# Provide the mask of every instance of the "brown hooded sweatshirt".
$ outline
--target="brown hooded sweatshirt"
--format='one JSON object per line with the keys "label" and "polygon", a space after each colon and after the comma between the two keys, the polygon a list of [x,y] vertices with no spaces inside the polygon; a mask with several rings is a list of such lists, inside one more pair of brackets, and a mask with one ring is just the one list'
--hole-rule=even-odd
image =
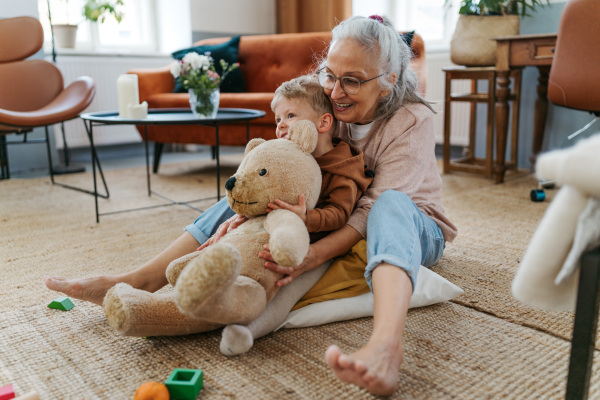
{"label": "brown hooded sweatshirt", "polygon": [[333,138],[334,149],[320,156],[315,158],[322,172],[322,186],[318,202],[315,209],[307,210],[307,220],[306,225],[309,232],[327,232],[337,230],[346,224],[358,200],[367,189],[373,178],[365,176],[365,165],[362,152],[358,149],[339,139]]}

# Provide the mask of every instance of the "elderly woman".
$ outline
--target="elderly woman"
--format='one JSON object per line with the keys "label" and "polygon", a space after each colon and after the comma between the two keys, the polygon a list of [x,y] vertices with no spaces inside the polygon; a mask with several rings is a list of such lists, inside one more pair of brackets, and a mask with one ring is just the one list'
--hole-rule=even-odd
{"label": "elderly woman", "polygon": [[346,252],[361,238],[367,238],[368,263],[364,274],[374,294],[374,327],[369,342],[360,350],[350,355],[342,354],[337,346],[328,347],[326,361],[342,381],[362,386],[374,394],[389,395],[394,393],[400,364],[403,358],[402,335],[411,295],[421,265],[431,266],[441,257],[446,243],[456,237],[456,227],[445,217],[441,199],[442,184],[437,167],[431,108],[418,94],[416,76],[409,68],[410,50],[386,18],[373,17],[354,17],[341,23],[333,29],[333,38],[327,55],[318,72],[320,82],[332,103],[335,116],[340,123],[335,135],[362,150],[368,168],[375,172],[374,182],[360,200],[347,225],[312,245],[303,264],[295,268],[286,268],[267,262],[267,268],[287,274],[282,283],[288,283],[302,272],[313,269],[327,260]]}
{"label": "elderly woman", "polygon": [[[409,68],[410,50],[387,19],[377,16],[367,17],[354,17],[336,26],[328,53],[317,74],[326,94],[331,100],[339,125],[335,135],[363,150],[367,167],[375,172],[374,182],[360,200],[347,225],[311,245],[308,255],[300,266],[289,268],[274,264],[268,250],[261,253],[266,262],[265,267],[285,274],[279,285],[286,285],[302,273],[315,268],[330,259],[346,253],[362,238],[367,238],[368,256],[365,277],[374,294],[374,328],[368,343],[354,354],[344,355],[337,346],[328,347],[325,359],[340,380],[364,387],[373,394],[389,395],[394,393],[403,356],[402,336],[410,299],[420,266],[431,266],[441,257],[446,243],[456,237],[456,227],[445,217],[441,199],[441,183],[434,152],[435,143],[431,107],[417,92],[417,78]],[[165,271],[170,261],[195,250],[199,243],[205,243],[221,223],[217,237],[238,224],[233,218],[223,224],[233,213],[222,200],[201,216],[167,249],[138,269],[119,276],[103,276],[85,279],[46,278],[46,284],[50,289],[63,292],[70,296],[100,304],[107,291],[118,282],[125,282],[137,288],[155,292],[166,284]]]}

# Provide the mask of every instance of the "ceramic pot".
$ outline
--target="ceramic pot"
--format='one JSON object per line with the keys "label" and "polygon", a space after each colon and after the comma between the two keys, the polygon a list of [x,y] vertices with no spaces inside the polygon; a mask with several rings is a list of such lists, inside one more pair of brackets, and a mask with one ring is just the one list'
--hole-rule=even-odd
{"label": "ceramic pot", "polygon": [[520,21],[517,15],[494,16],[460,15],[453,35],[451,39],[450,50],[451,61],[455,64],[469,66],[494,66],[496,58],[496,41],[492,38],[502,36],[519,35]]}
{"label": "ceramic pot", "polygon": [[75,48],[76,41],[77,25],[59,24],[54,24],[52,27],[53,33],[57,46],[61,48]]}

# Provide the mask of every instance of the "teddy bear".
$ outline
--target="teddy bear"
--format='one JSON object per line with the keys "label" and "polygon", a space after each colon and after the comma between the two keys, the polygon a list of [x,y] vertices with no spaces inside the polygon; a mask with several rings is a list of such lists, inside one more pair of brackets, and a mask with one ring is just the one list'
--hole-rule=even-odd
{"label": "teddy bear", "polygon": [[321,189],[321,170],[312,155],[317,143],[317,129],[311,121],[299,121],[291,127],[287,138],[269,140],[253,139],[247,144],[243,159],[235,174],[226,181],[227,200],[233,211],[249,219],[224,236],[219,242],[175,260],[168,266],[166,274],[171,287],[152,293],[136,289],[125,283],[119,283],[108,291],[103,302],[104,311],[109,324],[120,334],[130,336],[157,336],[180,335],[203,332],[234,323],[247,324],[259,317],[278,290],[276,283],[283,275],[264,268],[264,261],[257,256],[267,242],[273,257],[279,265],[292,266],[300,264],[309,250],[309,234],[301,218],[291,211],[279,209],[266,213],[267,204],[277,198],[296,205],[300,194],[304,194],[307,208],[315,208]]}
{"label": "teddy bear", "polygon": [[515,298],[527,304],[543,309],[562,311],[571,311],[575,309],[581,255],[586,251],[600,246],[600,156],[600,133],[579,141],[576,145],[569,148],[547,152],[539,157],[536,164],[536,175],[541,180],[553,181],[561,187],[549,206],[529,243],[512,284],[512,291]]}

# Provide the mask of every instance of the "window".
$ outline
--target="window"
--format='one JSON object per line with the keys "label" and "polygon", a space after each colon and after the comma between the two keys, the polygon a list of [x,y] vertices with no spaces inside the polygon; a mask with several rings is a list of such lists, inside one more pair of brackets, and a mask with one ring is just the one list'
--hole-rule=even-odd
{"label": "window", "polygon": [[391,19],[398,30],[403,31],[416,30],[424,39],[427,43],[429,48],[436,47],[448,46],[458,16],[456,10],[460,0],[353,0],[353,14],[367,16],[374,14],[384,15]]}
{"label": "window", "polygon": [[81,51],[121,51],[125,50],[142,53],[153,52],[157,50],[157,43],[154,30],[154,0],[126,0],[121,8],[124,16],[120,24],[110,14],[103,23],[92,23],[83,17],[82,10],[86,0],[38,0],[38,6],[40,21],[44,29],[45,41],[47,48],[51,48],[51,34],[48,10],[48,3],[50,7],[52,24],[71,24],[78,25],[75,49]]}

